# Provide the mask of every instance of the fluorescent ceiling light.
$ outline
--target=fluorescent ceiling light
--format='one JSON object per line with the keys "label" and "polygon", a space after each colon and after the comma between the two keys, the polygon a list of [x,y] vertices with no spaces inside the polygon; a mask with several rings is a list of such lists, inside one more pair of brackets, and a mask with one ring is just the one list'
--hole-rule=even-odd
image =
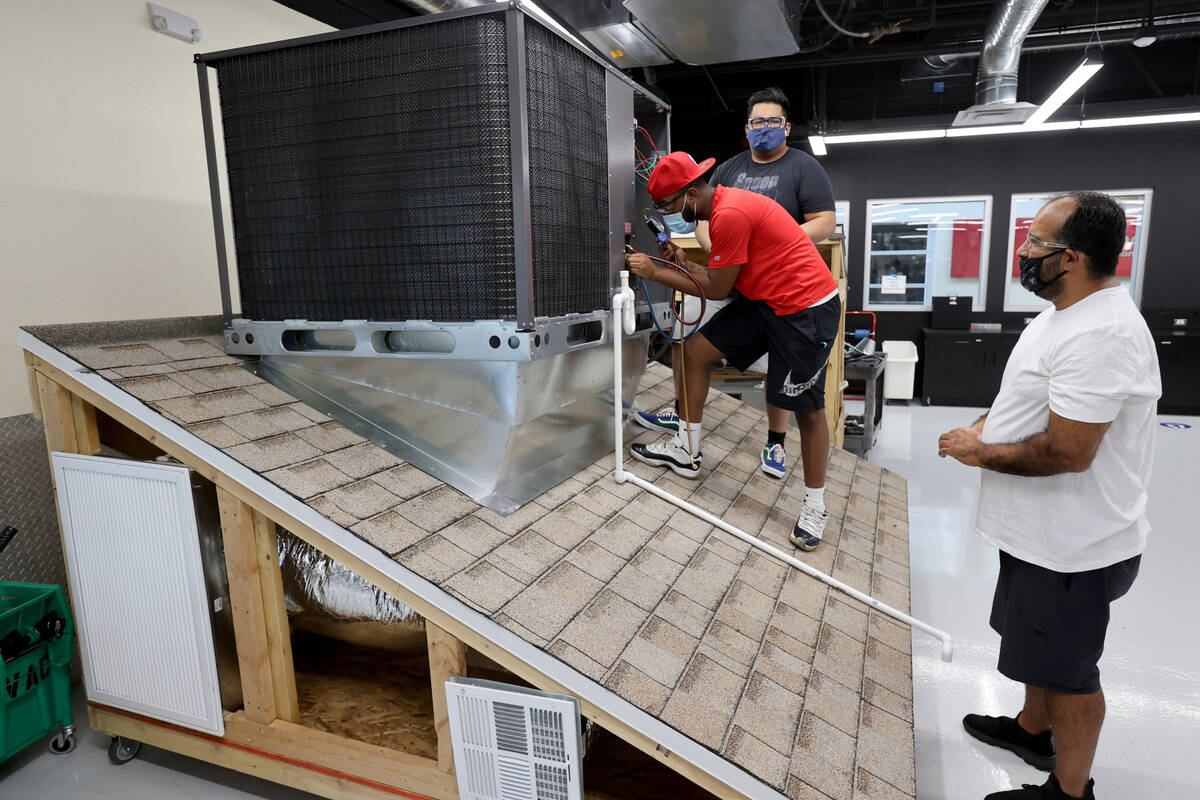
{"label": "fluorescent ceiling light", "polygon": [[1076,121],[1044,123],[1030,127],[1027,123],[949,128],[946,135],[953,138],[964,137],[1043,132],[1074,129],[1080,127],[1080,123]]}
{"label": "fluorescent ceiling light", "polygon": [[[825,155],[830,144],[841,144],[964,137],[1061,131],[1082,128],[1099,128],[1156,124],[1200,122],[1200,111],[1193,111],[1092,119],[1080,121],[1074,120],[1051,122],[992,125],[899,131],[887,131],[809,136],[814,154]],[[874,207],[880,210],[893,204],[887,204]]]}
{"label": "fluorescent ceiling light", "polygon": [[1091,119],[1082,121],[1081,126],[1085,128],[1095,128],[1188,122],[1200,121],[1200,112],[1183,112],[1125,117]]}
{"label": "fluorescent ceiling light", "polygon": [[1023,124],[1027,126],[1037,126],[1042,124],[1102,68],[1103,63],[1097,59],[1091,58],[1085,58],[1076,68]]}
{"label": "fluorescent ceiling light", "polygon": [[923,130],[873,132],[856,134],[825,135],[824,140],[826,144],[856,143],[928,139],[943,138],[947,135],[945,129],[927,129]]}
{"label": "fluorescent ceiling light", "polygon": [[1157,38],[1152,32],[1147,32],[1147,33],[1139,36],[1132,41],[1131,44],[1136,47],[1143,48],[1155,43]]}

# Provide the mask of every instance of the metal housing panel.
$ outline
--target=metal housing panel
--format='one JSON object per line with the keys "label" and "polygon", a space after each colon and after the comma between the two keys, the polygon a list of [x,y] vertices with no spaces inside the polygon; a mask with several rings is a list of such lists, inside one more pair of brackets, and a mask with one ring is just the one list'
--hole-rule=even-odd
{"label": "metal housing panel", "polygon": [[505,16],[507,51],[507,75],[509,103],[509,123],[514,243],[513,255],[515,296],[515,313],[518,330],[532,330],[534,316],[532,230],[530,199],[530,173],[528,93],[526,65],[525,16],[514,7],[510,7]]}
{"label": "metal housing panel", "polygon": [[633,234],[636,186],[634,171],[634,100],[632,88],[609,73],[606,80],[606,117],[608,148],[609,236],[611,285],[616,287],[620,271],[624,269],[624,246],[626,234]]}
{"label": "metal housing panel", "polygon": [[60,453],[51,454],[88,700],[222,736],[224,732],[219,684],[189,468]]}
{"label": "metal housing panel", "polygon": [[783,0],[740,0],[736,3],[725,0],[624,0],[623,5],[637,18],[638,22],[660,40],[684,63],[699,65],[755,60],[795,54],[799,49],[793,32],[797,18]]}
{"label": "metal housing panel", "polygon": [[[498,513],[508,514],[602,456],[611,447],[612,405],[612,355],[608,347],[586,346],[554,357],[523,362],[433,359],[376,359],[330,356],[319,358],[266,355],[251,367],[257,374],[406,461],[444,481]],[[648,332],[623,339],[623,400],[631,404],[645,368]]]}
{"label": "metal housing panel", "polygon": [[672,58],[664,53],[634,23],[624,22],[582,30],[581,35],[603,52],[609,55],[615,64],[623,70],[638,67],[664,65],[672,62]]}

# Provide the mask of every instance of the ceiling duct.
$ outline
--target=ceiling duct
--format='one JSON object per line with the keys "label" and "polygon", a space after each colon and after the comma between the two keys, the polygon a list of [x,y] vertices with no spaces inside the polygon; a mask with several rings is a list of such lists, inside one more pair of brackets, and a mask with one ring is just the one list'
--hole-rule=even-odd
{"label": "ceiling duct", "polygon": [[403,4],[420,13],[431,14],[457,10],[466,8],[492,4],[496,0],[400,0]]}
{"label": "ceiling duct", "polygon": [[668,64],[674,60],[642,25],[617,1],[599,2],[595,0],[536,0],[540,6],[556,15],[620,68],[627,69]]}
{"label": "ceiling duct", "polygon": [[750,61],[796,54],[799,50],[796,37],[799,21],[798,0],[741,0],[735,3],[724,0],[624,0],[623,6],[636,17],[638,23],[660,41],[682,62],[693,65],[704,65],[742,61]]}
{"label": "ceiling duct", "polygon": [[985,34],[976,77],[975,105],[957,114],[954,125],[1007,124],[1022,123],[1038,107],[1030,103],[1017,101],[1019,61],[1023,42],[1049,0],[1009,0],[996,6]]}

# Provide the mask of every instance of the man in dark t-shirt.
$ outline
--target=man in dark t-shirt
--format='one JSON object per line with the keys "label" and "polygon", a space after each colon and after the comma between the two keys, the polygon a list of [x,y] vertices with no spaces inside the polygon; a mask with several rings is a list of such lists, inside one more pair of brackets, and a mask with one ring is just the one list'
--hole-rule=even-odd
{"label": "man in dark t-shirt", "polygon": [[[831,183],[826,173],[817,160],[801,150],[790,148],[786,143],[792,124],[787,121],[788,99],[779,89],[769,88],[752,95],[748,103],[748,119],[745,132],[752,146],[719,165],[710,180],[710,184],[740,188],[770,197],[784,207],[795,220],[800,223],[814,243],[822,241],[835,231],[835,205]],[[698,223],[698,237],[704,243],[708,227],[705,223]]]}
{"label": "man in dark t-shirt", "polygon": [[[815,158],[800,150],[789,148],[786,141],[791,131],[788,97],[778,88],[767,88],[752,94],[747,103],[748,116],[745,131],[750,148],[729,159],[717,167],[709,181],[710,185],[738,188],[766,196],[778,202],[804,230],[813,243],[822,241],[835,231],[835,205],[830,179]],[[767,400],[768,438],[761,455],[762,470],[773,477],[783,477],[786,470],[785,440],[789,415],[788,410],[774,406]],[[637,412],[636,419],[643,427],[668,432],[679,430],[677,408],[668,407],[656,412]],[[710,251],[709,222],[703,219],[696,224],[696,237],[704,251]],[[684,319],[696,319],[700,309],[699,298],[685,297]],[[701,325],[726,302],[709,300]],[[762,360],[749,368],[767,373],[767,365]],[[691,326],[680,335],[691,332]]]}

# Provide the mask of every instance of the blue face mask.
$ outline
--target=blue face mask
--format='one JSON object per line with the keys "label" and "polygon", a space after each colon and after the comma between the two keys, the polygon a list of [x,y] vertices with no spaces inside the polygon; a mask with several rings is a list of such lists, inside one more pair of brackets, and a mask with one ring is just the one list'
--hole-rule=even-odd
{"label": "blue face mask", "polygon": [[776,149],[782,145],[786,138],[786,125],[777,128],[773,128],[765,126],[761,128],[748,130],[747,135],[750,146],[755,150],[762,152],[768,152]]}
{"label": "blue face mask", "polygon": [[694,232],[696,228],[696,223],[694,220],[690,222],[684,220],[681,212],[671,214],[667,214],[663,215],[663,220],[669,230],[674,233],[681,234],[690,234]]}

